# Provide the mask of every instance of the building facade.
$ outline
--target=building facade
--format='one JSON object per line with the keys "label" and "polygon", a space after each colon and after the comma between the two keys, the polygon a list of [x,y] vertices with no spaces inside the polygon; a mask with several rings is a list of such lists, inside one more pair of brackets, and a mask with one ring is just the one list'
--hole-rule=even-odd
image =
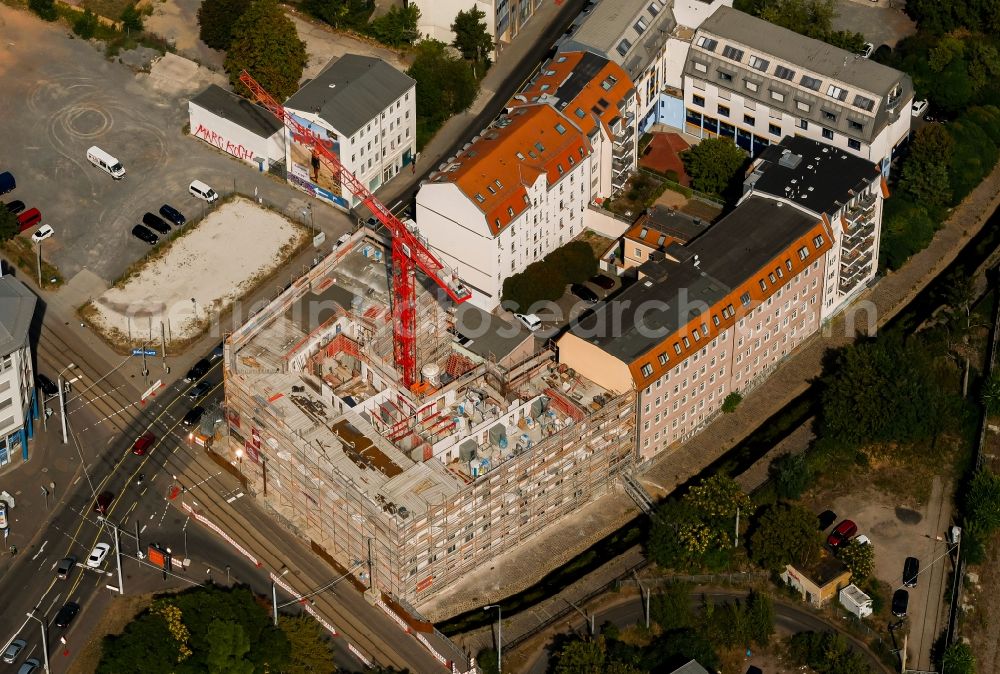
{"label": "building facade", "polygon": [[499,57],[504,47],[514,39],[528,23],[536,10],[542,5],[542,0],[436,0],[420,5],[420,16],[417,27],[422,36],[442,41],[450,45],[456,36],[451,28],[458,13],[476,8],[483,12],[487,33],[492,36],[495,48],[493,58]]}
{"label": "building facade", "polygon": [[10,275],[0,276],[0,325],[4,326],[0,340],[0,466],[9,465],[19,452],[22,460],[28,461],[28,440],[34,435],[34,421],[37,417],[39,405],[33,367],[29,330],[37,300],[36,296],[14,277]]}
{"label": "building facade", "polygon": [[786,136],[801,136],[819,141],[876,163],[887,176],[894,149],[907,138],[910,129],[913,83],[906,74],[818,40],[811,39],[729,7],[720,7],[697,29],[684,66],[685,131],[699,137],[725,136],[753,155]]}
{"label": "building facade", "polygon": [[286,160],[286,132],[283,123],[266,109],[213,84],[189,101],[189,126],[191,135],[204,141],[236,158],[259,167],[265,170]]}
{"label": "building facade", "polygon": [[[415,81],[380,59],[352,54],[347,54],[328,65],[326,69],[299,89],[284,105],[298,123],[323,140],[328,150],[337,155],[342,165],[371,191],[375,191],[416,159],[416,138]],[[316,197],[345,209],[353,208],[360,202],[343,184],[342,179],[321,162],[306,139],[296,138],[293,133],[287,144],[287,175],[290,183]]]}

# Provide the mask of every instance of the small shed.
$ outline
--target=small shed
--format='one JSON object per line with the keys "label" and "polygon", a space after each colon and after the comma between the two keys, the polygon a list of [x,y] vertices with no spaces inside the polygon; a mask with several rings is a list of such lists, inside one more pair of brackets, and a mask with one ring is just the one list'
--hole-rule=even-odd
{"label": "small shed", "polygon": [[283,124],[267,109],[213,84],[189,101],[189,122],[191,135],[196,137],[239,159],[266,170],[272,163],[285,161],[285,132]]}
{"label": "small shed", "polygon": [[781,575],[782,580],[797,590],[806,602],[817,608],[822,606],[837,596],[840,589],[847,586],[850,580],[850,572],[844,564],[824,549],[818,559],[813,563],[803,568],[797,568],[789,564]]}
{"label": "small shed", "polygon": [[839,591],[839,602],[850,612],[859,618],[864,618],[872,614],[873,610],[873,602],[871,598],[854,584],[850,584]]}

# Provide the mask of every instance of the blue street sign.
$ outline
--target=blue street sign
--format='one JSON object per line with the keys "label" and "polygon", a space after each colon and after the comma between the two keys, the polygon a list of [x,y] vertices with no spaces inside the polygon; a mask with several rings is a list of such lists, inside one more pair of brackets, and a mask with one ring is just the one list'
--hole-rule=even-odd
{"label": "blue street sign", "polygon": [[140,348],[132,349],[132,356],[143,356],[141,355],[149,356],[157,356],[157,351],[153,349],[148,349],[144,350]]}

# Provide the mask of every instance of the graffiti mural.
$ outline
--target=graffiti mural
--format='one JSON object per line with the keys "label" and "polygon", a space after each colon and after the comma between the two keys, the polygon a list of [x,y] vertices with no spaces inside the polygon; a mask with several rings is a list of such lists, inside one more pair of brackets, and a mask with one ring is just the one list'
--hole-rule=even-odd
{"label": "graffiti mural", "polygon": [[[335,203],[346,208],[349,204],[343,197],[343,190],[340,178],[329,166],[320,160],[320,156],[313,148],[312,139],[292,133],[289,145],[290,155],[288,170],[288,178],[293,184],[315,196]],[[340,145],[337,135],[299,116],[291,114],[295,121],[306,129],[324,145],[327,150],[339,157]]]}
{"label": "graffiti mural", "polygon": [[246,161],[253,161],[254,155],[252,150],[241,144],[237,144],[233,143],[220,134],[214,131],[209,129],[200,123],[194,133],[195,136],[200,138],[233,156]]}

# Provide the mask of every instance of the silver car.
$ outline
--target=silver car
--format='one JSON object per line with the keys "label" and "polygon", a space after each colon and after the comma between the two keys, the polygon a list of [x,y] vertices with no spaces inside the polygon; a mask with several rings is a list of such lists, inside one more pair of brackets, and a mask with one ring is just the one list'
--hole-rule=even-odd
{"label": "silver car", "polygon": [[17,639],[12,642],[3,653],[2,658],[5,663],[11,664],[15,662],[18,656],[28,643],[22,639]]}

